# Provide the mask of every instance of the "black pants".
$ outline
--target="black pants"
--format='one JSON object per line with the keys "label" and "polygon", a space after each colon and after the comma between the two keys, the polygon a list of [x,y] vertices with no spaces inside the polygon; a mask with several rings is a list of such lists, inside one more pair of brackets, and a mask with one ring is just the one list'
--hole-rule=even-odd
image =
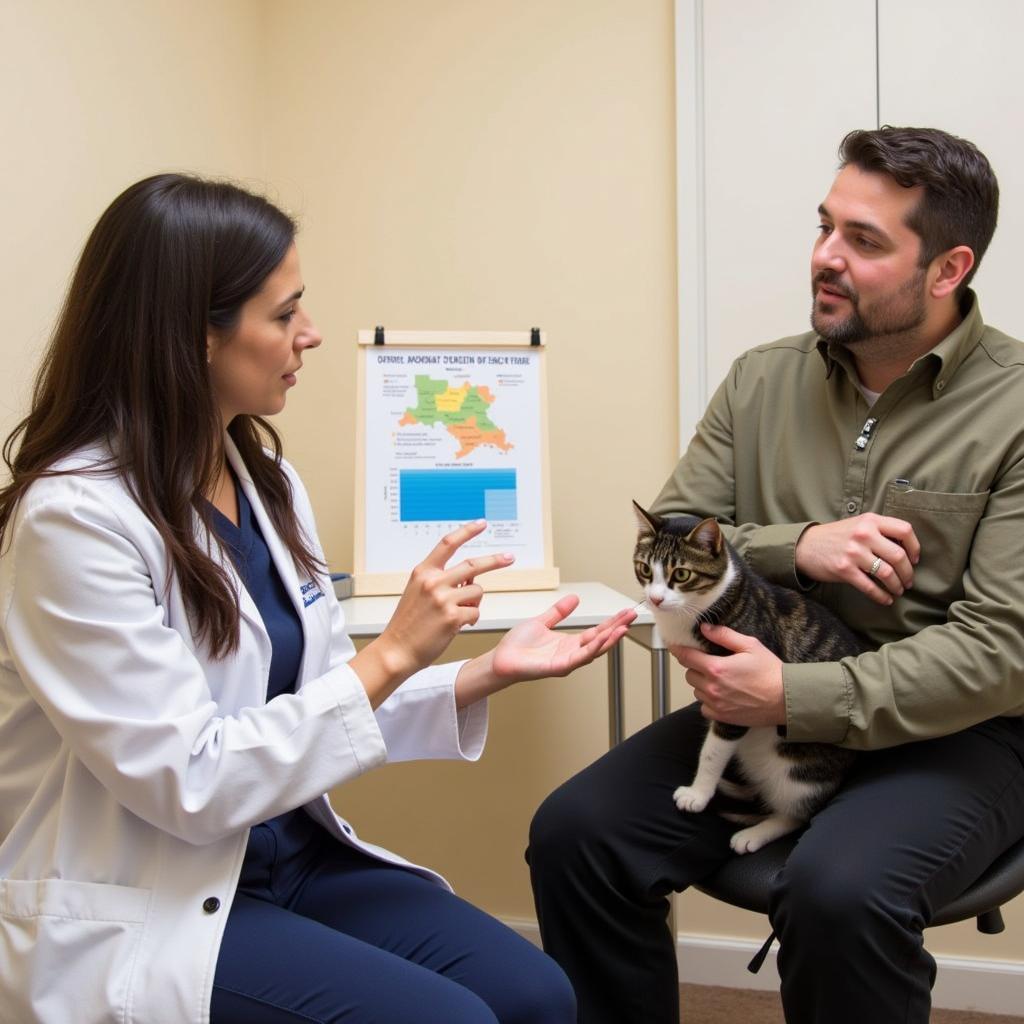
{"label": "black pants", "polygon": [[[935,910],[959,895],[995,857],[1024,834],[1024,721],[998,718],[952,736],[864,754],[845,785],[800,838],[772,895],[771,921],[779,935],[783,1003],[788,1024],[927,1024],[936,965],[923,946],[922,931]],[[674,938],[667,927],[668,893],[685,889],[732,855],[727,839],[737,827],[710,812],[694,815],[678,812],[670,796],[675,786],[690,780],[705,727],[696,705],[671,714],[631,737],[552,793],[535,815],[527,853],[544,947],[566,970],[576,990],[581,1024],[676,1024],[680,1020]]]}

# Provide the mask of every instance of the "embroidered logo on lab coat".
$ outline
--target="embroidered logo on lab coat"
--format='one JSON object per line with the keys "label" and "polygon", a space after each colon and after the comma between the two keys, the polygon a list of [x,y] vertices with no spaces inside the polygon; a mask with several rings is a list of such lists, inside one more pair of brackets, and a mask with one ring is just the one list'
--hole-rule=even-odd
{"label": "embroidered logo on lab coat", "polygon": [[325,597],[324,593],[316,581],[312,580],[301,586],[300,591],[302,598],[304,608],[307,608],[319,599]]}

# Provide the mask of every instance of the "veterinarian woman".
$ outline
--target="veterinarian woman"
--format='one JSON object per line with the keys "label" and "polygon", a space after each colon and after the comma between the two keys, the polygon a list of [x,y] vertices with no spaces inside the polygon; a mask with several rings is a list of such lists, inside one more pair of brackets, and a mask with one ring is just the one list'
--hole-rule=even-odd
{"label": "veterinarian woman", "polygon": [[577,637],[550,631],[575,606],[572,597],[506,635],[491,652],[464,663],[430,667],[462,626],[476,620],[482,591],[474,578],[509,563],[502,555],[455,561],[458,548],[484,529],[478,522],[453,531],[417,567],[384,635],[356,654],[330,587],[309,501],[264,417],[279,412],[321,337],[305,309],[293,221],[267,201],[228,184],[162,174],[130,186],[103,214],[85,246],[35,387],[30,411],[4,449],[12,475],[0,502],[0,1021],[54,1024],[263,1024],[267,1022],[507,1022],[567,1024],[576,1020],[573,992],[555,963],[493,919],[457,898],[437,874],[363,841],[330,809],[326,791],[388,760],[478,757],[484,743],[487,695],[520,680],[565,674],[603,652],[625,632],[629,612]]}

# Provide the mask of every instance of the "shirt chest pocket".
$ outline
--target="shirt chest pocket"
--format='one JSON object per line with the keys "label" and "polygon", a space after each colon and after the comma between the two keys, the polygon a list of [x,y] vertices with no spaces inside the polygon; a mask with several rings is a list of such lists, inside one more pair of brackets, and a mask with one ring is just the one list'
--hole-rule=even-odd
{"label": "shirt chest pocket", "polygon": [[987,504],[990,492],[959,493],[904,489],[893,483],[887,491],[883,514],[910,522],[921,546],[920,562],[915,569],[914,591],[946,605],[963,596],[963,576],[967,566],[976,528]]}

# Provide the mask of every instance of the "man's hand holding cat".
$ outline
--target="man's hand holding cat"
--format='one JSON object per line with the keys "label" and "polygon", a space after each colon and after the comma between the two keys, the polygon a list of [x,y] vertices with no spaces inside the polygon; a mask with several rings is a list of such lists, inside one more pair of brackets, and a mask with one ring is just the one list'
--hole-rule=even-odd
{"label": "man's hand holding cat", "polygon": [[900,519],[871,513],[864,514],[833,522],[813,525],[803,532],[795,548],[796,569],[811,579],[823,582],[847,582],[877,603],[888,605],[913,584],[914,568],[920,557],[920,544],[910,523]]}
{"label": "man's hand holding cat", "polygon": [[702,706],[702,714],[709,719],[748,727],[782,725],[786,722],[782,667],[783,662],[758,640],[723,626],[704,625],[700,628],[707,640],[732,652],[726,656],[712,655],[692,647],[671,647],[670,651],[686,670],[685,678]]}

